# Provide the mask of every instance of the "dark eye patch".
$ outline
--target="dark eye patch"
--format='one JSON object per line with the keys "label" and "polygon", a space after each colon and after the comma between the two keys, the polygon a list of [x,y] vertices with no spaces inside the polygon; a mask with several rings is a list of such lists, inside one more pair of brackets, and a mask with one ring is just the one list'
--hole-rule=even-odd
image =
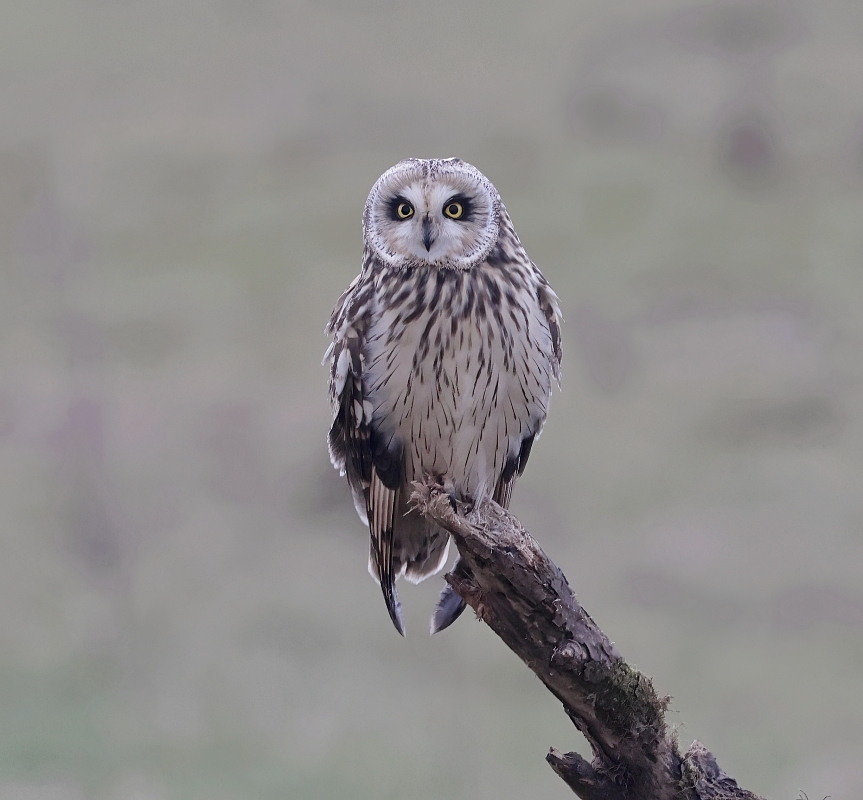
{"label": "dark eye patch", "polygon": [[458,193],[449,198],[444,204],[443,208],[447,209],[453,204],[461,205],[462,213],[456,220],[460,222],[471,221],[474,217],[474,213],[475,209],[473,201],[470,197],[462,193]]}
{"label": "dark eye patch", "polygon": [[[403,221],[413,216],[414,211],[413,206],[403,195],[397,195],[389,201],[387,206],[389,218],[394,221]],[[409,214],[405,212],[409,209]]]}

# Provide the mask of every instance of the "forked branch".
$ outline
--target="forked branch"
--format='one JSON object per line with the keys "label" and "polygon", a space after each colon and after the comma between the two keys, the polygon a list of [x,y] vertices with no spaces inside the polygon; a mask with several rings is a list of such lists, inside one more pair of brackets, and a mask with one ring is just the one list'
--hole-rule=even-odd
{"label": "forked branch", "polygon": [[431,481],[416,485],[413,499],[419,511],[452,533],[465,567],[445,578],[492,630],[523,660],[562,703],[567,714],[592,747],[593,757],[589,762],[576,753],[548,752],[547,762],[582,800],[761,800],[754,794],[741,788],[719,768],[712,754],[697,741],[681,756],[675,734],[668,730],[664,717],[669,698],[657,696],[651,680],[628,665],[612,643],[580,605],[561,570],[546,555],[514,516],[492,501],[474,509],[455,507],[443,488]]}

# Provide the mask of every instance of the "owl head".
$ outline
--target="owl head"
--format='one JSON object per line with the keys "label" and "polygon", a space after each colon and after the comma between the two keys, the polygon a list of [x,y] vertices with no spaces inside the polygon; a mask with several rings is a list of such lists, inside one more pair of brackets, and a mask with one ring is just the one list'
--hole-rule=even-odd
{"label": "owl head", "polygon": [[502,204],[498,192],[487,178],[473,166],[456,158],[444,159],[412,159],[402,160],[383,174],[374,185],[367,200],[363,217],[364,240],[382,262],[396,268],[426,266],[454,269],[468,269],[484,259],[497,241]]}

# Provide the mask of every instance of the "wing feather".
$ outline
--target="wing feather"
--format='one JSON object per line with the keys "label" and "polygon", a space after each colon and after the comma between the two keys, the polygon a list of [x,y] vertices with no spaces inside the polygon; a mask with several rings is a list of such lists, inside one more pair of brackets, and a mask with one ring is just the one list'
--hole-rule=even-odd
{"label": "wing feather", "polygon": [[377,470],[373,468],[368,507],[369,525],[371,537],[370,570],[379,580],[389,615],[399,634],[404,635],[404,620],[401,606],[395,587],[393,535],[394,531],[394,517],[397,500],[398,490],[387,488],[379,478]]}
{"label": "wing feather", "polygon": [[325,358],[331,364],[330,392],[334,415],[328,438],[329,451],[332,463],[348,480],[358,514],[370,527],[370,573],[379,580],[389,614],[397,630],[404,636],[404,623],[402,611],[395,587],[394,556],[394,520],[399,491],[398,484],[389,486],[384,483],[393,484],[391,473],[400,475],[400,464],[392,452],[381,447],[372,425],[372,406],[364,397],[363,374],[365,336],[368,325],[370,293],[365,290],[360,275],[342,296],[336,306],[326,331],[334,338]]}
{"label": "wing feather", "polygon": [[537,291],[537,297],[541,310],[544,314],[551,338],[552,351],[549,355],[554,376],[556,380],[560,381],[560,371],[562,360],[561,330],[562,316],[557,295],[539,270],[535,268],[540,281]]}
{"label": "wing feather", "polygon": [[535,436],[534,434],[529,434],[522,441],[518,454],[508,459],[495,488],[493,500],[503,507],[508,509],[511,499],[513,488],[518,477],[523,473],[527,463]]}

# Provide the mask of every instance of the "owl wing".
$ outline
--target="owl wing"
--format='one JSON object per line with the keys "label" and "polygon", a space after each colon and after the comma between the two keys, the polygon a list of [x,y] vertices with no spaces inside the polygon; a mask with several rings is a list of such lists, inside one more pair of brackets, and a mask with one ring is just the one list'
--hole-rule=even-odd
{"label": "owl wing", "polygon": [[[537,301],[547,326],[551,351],[546,354],[554,379],[559,381],[562,356],[560,325],[562,319],[557,296],[536,266],[531,261],[531,266],[535,273],[538,282],[537,289]],[[539,435],[544,419],[542,419],[538,430],[527,434],[522,440],[519,452],[507,459],[494,491],[493,500],[503,507],[508,509],[515,482],[524,472],[535,438]]]}
{"label": "owl wing", "polygon": [[492,499],[504,508],[508,508],[510,503],[513,488],[517,478],[521,476],[526,466],[535,436],[535,434],[528,434],[522,441],[519,453],[513,457],[509,458],[505,464],[504,469],[496,485]]}
{"label": "owl wing", "polygon": [[558,297],[540,271],[535,267],[539,280],[537,291],[538,302],[547,324],[551,340],[552,351],[549,355],[554,377],[558,382],[560,378],[560,370],[562,361],[561,330],[562,315],[560,309]]}
{"label": "owl wing", "polygon": [[372,422],[373,410],[363,391],[363,371],[365,338],[373,293],[360,274],[338,301],[326,331],[333,339],[325,357],[331,365],[330,392],[333,409],[333,421],[328,437],[328,445],[332,464],[347,478],[358,514],[368,524],[371,538],[370,570],[379,580],[389,614],[397,630],[404,636],[404,619],[396,590],[393,568],[393,527],[398,498],[400,471],[391,454],[378,447],[378,438]]}

